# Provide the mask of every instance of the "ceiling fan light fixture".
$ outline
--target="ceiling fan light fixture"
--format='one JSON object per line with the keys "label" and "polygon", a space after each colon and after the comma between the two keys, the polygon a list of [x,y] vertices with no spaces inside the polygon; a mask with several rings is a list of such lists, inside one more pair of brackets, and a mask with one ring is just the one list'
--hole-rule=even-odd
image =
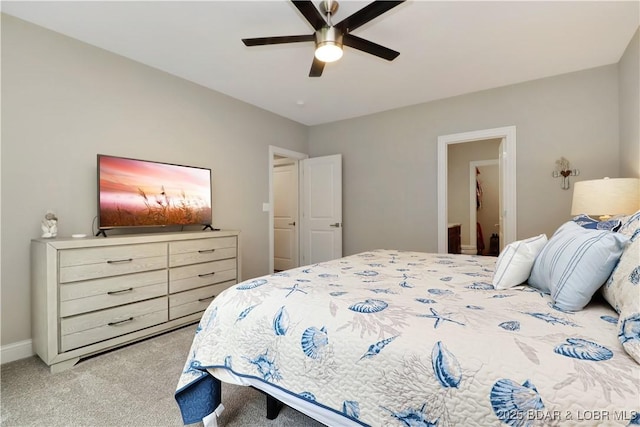
{"label": "ceiling fan light fixture", "polygon": [[316,39],[316,45],[315,56],[318,60],[326,63],[330,62],[334,62],[338,60],[342,57],[343,53],[342,33],[334,27],[323,27],[315,33]]}
{"label": "ceiling fan light fixture", "polygon": [[343,50],[339,46],[332,42],[326,42],[326,43],[317,47],[315,53],[315,57],[319,60],[326,63],[330,62],[334,62],[340,59],[343,55]]}

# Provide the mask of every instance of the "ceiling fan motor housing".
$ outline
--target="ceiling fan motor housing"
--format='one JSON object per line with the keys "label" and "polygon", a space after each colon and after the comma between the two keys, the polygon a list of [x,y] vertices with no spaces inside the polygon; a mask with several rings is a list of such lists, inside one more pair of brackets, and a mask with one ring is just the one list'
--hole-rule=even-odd
{"label": "ceiling fan motor housing", "polygon": [[327,44],[333,44],[337,45],[342,48],[343,44],[343,35],[341,31],[335,27],[331,27],[325,26],[315,32],[315,40],[317,48]]}

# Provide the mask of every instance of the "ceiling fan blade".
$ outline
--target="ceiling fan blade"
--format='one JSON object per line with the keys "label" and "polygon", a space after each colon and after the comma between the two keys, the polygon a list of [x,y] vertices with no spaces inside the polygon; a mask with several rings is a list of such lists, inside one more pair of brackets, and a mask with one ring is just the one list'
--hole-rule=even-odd
{"label": "ceiling fan blade", "polygon": [[390,61],[396,58],[400,53],[375,43],[350,34],[345,34],[343,38],[343,44],[350,47],[354,48]]}
{"label": "ceiling fan blade", "polygon": [[302,13],[305,18],[311,25],[315,30],[319,30],[319,29],[327,25],[325,20],[318,10],[313,4],[312,1],[306,0],[292,0],[292,2],[298,10]]}
{"label": "ceiling fan blade", "polygon": [[267,37],[255,38],[246,38],[242,39],[243,43],[247,46],[255,46],[264,45],[279,44],[299,42],[306,42],[315,40],[314,34],[309,35],[282,36]]}
{"label": "ceiling fan blade", "polygon": [[325,64],[326,63],[319,60],[314,56],[314,57],[311,68],[309,73],[309,77],[320,77],[322,74]]}
{"label": "ceiling fan blade", "polygon": [[382,14],[404,2],[406,0],[402,0],[398,1],[374,1],[358,11],[343,20],[334,26],[339,28],[344,34],[354,30],[359,27],[376,18]]}

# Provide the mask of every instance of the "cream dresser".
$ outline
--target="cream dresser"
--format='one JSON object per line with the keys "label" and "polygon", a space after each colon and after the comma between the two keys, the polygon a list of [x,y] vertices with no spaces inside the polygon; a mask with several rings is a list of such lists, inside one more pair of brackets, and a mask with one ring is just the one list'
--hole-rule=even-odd
{"label": "cream dresser", "polygon": [[34,350],[53,372],[70,368],[81,358],[191,323],[197,322],[208,305],[219,293],[240,280],[239,231],[197,231],[188,232],[79,238],[33,239],[31,247],[32,301],[32,334]]}

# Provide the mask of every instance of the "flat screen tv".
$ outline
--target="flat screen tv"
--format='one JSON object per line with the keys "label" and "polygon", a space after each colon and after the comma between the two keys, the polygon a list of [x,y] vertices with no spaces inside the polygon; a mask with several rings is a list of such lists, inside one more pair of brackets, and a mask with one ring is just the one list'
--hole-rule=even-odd
{"label": "flat screen tv", "polygon": [[183,225],[203,225],[210,228],[212,221],[212,205],[211,198],[212,190],[211,169],[98,154],[97,159],[98,183],[98,227],[102,233],[108,229],[128,227],[161,227]]}

